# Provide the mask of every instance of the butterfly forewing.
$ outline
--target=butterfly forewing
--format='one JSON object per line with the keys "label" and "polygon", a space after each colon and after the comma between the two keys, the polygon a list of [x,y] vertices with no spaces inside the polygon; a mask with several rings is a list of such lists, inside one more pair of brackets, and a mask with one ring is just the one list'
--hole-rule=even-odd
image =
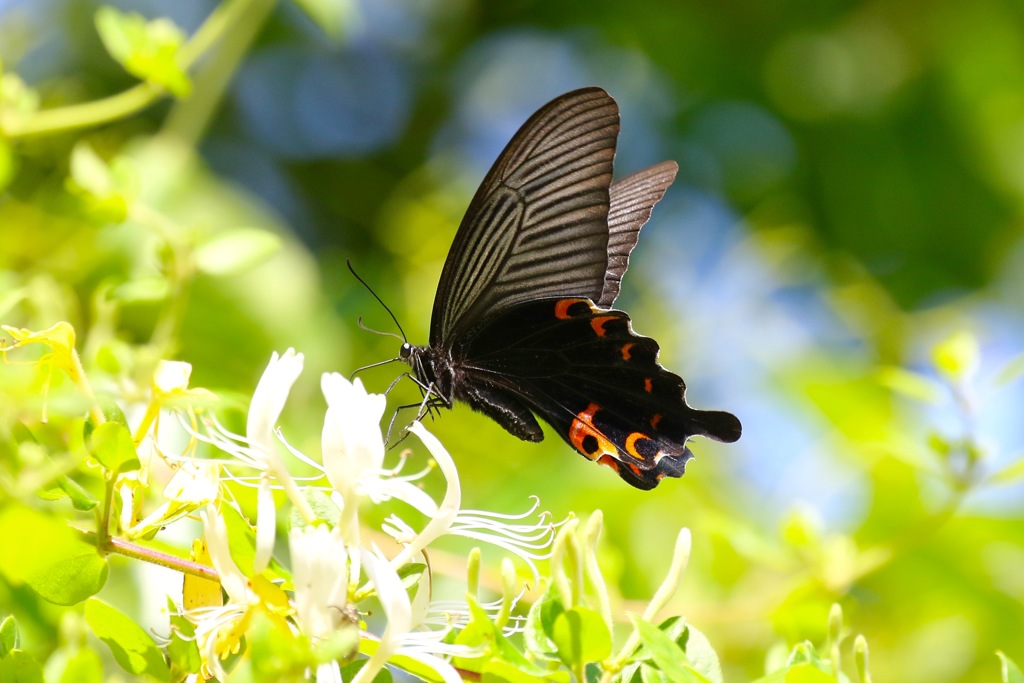
{"label": "butterfly forewing", "polygon": [[535,113],[510,141],[481,184],[459,228],[445,264],[434,303],[431,325],[431,347],[446,347],[465,327],[489,315],[497,315],[516,303],[544,296],[576,296],[596,299],[601,296],[607,265],[609,187],[619,123],[618,108],[610,96],[599,88],[584,88],[559,97]]}

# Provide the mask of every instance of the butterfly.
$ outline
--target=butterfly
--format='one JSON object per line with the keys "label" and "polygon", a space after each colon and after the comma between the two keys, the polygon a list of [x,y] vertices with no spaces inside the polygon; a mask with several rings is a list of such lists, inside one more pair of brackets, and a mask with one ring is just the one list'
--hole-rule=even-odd
{"label": "butterfly", "polygon": [[610,467],[627,483],[640,489],[651,490],[665,477],[680,477],[691,454],[686,441],[695,434],[724,442],[735,442],[741,435],[740,421],[731,413],[693,409],[685,402],[685,381],[659,364],[657,341],[634,333],[628,314],[612,308],[641,229],[679,169],[674,162],[664,162],[613,182],[612,171],[619,126],[619,110],[613,98],[600,88],[589,87],[562,94],[535,112],[512,138],[482,181],[457,231],[441,275],[432,310],[429,345],[403,344],[400,354],[434,405],[450,407],[459,400],[494,420],[514,436],[533,443],[544,439],[537,415],[585,458]]}

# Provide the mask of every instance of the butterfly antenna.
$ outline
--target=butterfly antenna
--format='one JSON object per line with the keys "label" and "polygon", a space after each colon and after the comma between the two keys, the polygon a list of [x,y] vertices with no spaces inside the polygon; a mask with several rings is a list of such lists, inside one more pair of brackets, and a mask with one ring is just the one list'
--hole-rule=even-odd
{"label": "butterfly antenna", "polygon": [[382,336],[388,336],[402,341],[406,341],[403,337],[396,334],[371,328],[363,323],[362,317],[357,318],[357,324],[362,330]]}
{"label": "butterfly antenna", "polygon": [[[374,297],[388,313],[400,331],[402,340],[407,343],[408,341],[403,329],[395,316],[391,310],[376,293],[366,282],[366,281],[357,274],[352,265],[350,260],[346,258],[346,263],[348,268],[353,275]],[[359,326],[363,327],[361,321]],[[364,327],[363,329],[369,329]]]}

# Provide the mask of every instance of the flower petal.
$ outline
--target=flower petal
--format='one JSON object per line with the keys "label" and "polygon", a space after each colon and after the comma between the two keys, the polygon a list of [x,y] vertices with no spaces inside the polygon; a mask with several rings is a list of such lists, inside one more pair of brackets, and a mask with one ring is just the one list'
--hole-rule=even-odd
{"label": "flower petal", "polygon": [[383,462],[385,450],[379,424],[386,405],[386,397],[378,394],[368,394],[358,378],[352,383],[338,373],[325,373],[322,378],[321,385],[328,407],[323,430],[322,441],[324,467],[328,480],[335,489],[343,492],[351,490],[354,481],[358,479],[368,470],[379,469]]}
{"label": "flower petal", "polygon": [[248,415],[246,435],[251,446],[260,448],[269,460],[277,460],[273,430],[282,411],[289,392],[302,370],[304,361],[303,355],[290,348],[280,357],[275,351],[254,392]]}

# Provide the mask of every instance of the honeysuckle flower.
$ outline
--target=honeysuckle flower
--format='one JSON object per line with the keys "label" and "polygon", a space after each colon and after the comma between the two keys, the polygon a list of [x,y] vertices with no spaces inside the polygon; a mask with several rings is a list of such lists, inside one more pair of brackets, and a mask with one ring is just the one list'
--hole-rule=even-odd
{"label": "honeysuckle flower", "polygon": [[413,632],[416,625],[413,606],[399,576],[390,562],[376,550],[372,552],[363,550],[362,564],[374,587],[386,619],[386,625],[376,649],[370,659],[358,672],[352,683],[366,683],[372,680],[390,658],[397,656],[404,656],[432,669],[447,683],[461,683],[461,678],[455,668],[437,653],[471,655],[468,649],[442,644],[439,639],[444,636],[435,632]]}
{"label": "honeysuckle flower", "polygon": [[199,433],[183,422],[183,427],[194,436],[214,446],[232,458],[222,463],[227,467],[242,466],[257,470],[257,550],[254,563],[257,574],[269,564],[277,525],[271,521],[277,516],[272,487],[276,484],[283,489],[291,502],[307,522],[313,522],[316,517],[278,452],[275,427],[292,386],[302,371],[304,356],[289,348],[282,356],[274,352],[253,394],[247,418],[246,436],[242,437],[226,430],[213,418],[206,419],[207,433]]}
{"label": "honeysuckle flower", "polygon": [[195,624],[195,633],[204,668],[222,680],[226,675],[220,660],[238,652],[252,616],[258,610],[268,617],[274,628],[283,636],[291,637],[292,632],[286,618],[292,611],[286,595],[281,589],[260,576],[247,577],[236,565],[230,554],[227,527],[222,515],[212,504],[200,513],[203,522],[206,545],[212,562],[227,597],[223,606],[198,608],[185,613]]}
{"label": "honeysuckle flower", "polygon": [[437,438],[432,435],[418,420],[409,426],[409,431],[417,436],[428,449],[441,471],[446,481],[446,490],[441,503],[437,507],[426,526],[420,533],[409,539],[404,548],[392,561],[393,567],[401,567],[425,549],[429,544],[449,530],[456,519],[461,505],[461,491],[460,480],[453,459]]}
{"label": "honeysuckle flower", "polygon": [[339,533],[323,524],[318,524],[290,530],[289,537],[296,619],[301,631],[314,642],[333,634],[347,618],[348,606],[349,567],[348,552]]}
{"label": "honeysuckle flower", "polygon": [[[327,481],[330,497],[341,513],[334,527],[309,514],[289,534],[294,587],[294,630],[317,644],[357,621],[352,602],[363,599],[366,589],[355,590],[365,574],[384,608],[387,624],[376,652],[358,676],[367,681],[391,656],[407,656],[435,669],[444,680],[459,680],[445,656],[478,656],[474,649],[443,643],[446,634],[472,620],[466,602],[430,603],[430,571],[422,573],[412,601],[397,573],[401,567],[425,557],[428,546],[443,535],[458,535],[493,544],[526,561],[537,581],[536,560],[549,556],[555,529],[547,513],[537,514],[537,500],[525,513],[512,515],[461,509],[461,484],[453,458],[439,441],[417,420],[409,428],[431,453],[433,465],[411,474],[402,472],[408,461],[404,453],[396,466],[384,467],[386,449],[379,425],[387,403],[384,396],[368,392],[359,379],[351,382],[336,372],[323,375],[321,383],[327,406],[322,433],[322,466],[290,445],[274,427],[289,391],[301,369],[302,357],[290,350],[279,358],[275,353],[253,396],[245,437],[232,434],[209,417],[203,438],[232,457],[219,461],[227,472],[242,465],[256,470],[258,484],[255,569],[251,579],[240,575],[227,554],[216,555],[221,524],[209,506],[203,516],[212,540],[211,555],[219,573],[223,563],[228,605],[214,610],[205,627],[196,627],[207,657],[212,663],[231,650],[259,599],[260,570],[267,565],[273,545],[273,533],[264,529],[275,516],[269,488],[272,482],[287,490],[292,504],[309,506],[275,450],[277,439],[302,462],[318,467]],[[383,528],[404,547],[389,562],[380,552],[368,553],[360,539],[360,507],[365,503],[379,504],[399,500],[429,518],[419,531],[392,513]],[[482,606],[508,634],[521,626],[507,615],[521,594],[514,591],[515,571],[506,563],[507,584],[502,599]],[[445,480],[444,494],[438,502],[417,484],[436,465]],[[341,669],[333,663],[316,665],[317,681],[337,681]]]}
{"label": "honeysuckle flower", "polygon": [[215,402],[216,398],[215,394],[203,388],[190,388],[189,384],[192,368],[192,364],[182,361],[160,360],[157,364],[151,379],[150,401],[142,418],[133,433],[136,442],[141,443],[145,437],[155,441],[160,424],[161,410],[168,408],[181,408],[185,410],[194,424],[194,410],[201,406]]}
{"label": "honeysuckle flower", "polygon": [[363,498],[378,504],[393,499],[401,500],[428,516],[437,515],[437,506],[427,494],[413,483],[418,476],[400,476],[400,469],[383,469],[385,448],[380,429],[380,421],[387,403],[384,395],[368,393],[359,379],[351,382],[339,373],[327,373],[322,378],[321,387],[328,405],[322,435],[323,471],[334,492],[333,498],[342,512],[340,525],[346,542],[359,546],[358,509]]}
{"label": "honeysuckle flower", "polygon": [[548,513],[541,513],[536,523],[513,523],[530,517],[539,508],[539,502],[535,497],[533,506],[524,513],[511,515],[478,510],[460,510],[461,494],[460,481],[455,464],[446,448],[417,420],[408,429],[425,444],[445,478],[447,487],[443,500],[425,528],[418,533],[396,515],[388,516],[383,530],[406,547],[391,563],[397,567],[408,562],[441,535],[461,536],[495,545],[519,557],[529,566],[535,584],[539,576],[535,561],[549,558],[555,531],[563,522],[551,524]]}
{"label": "honeysuckle flower", "polygon": [[165,502],[135,525],[130,522],[130,506],[135,500],[127,495],[133,490],[127,486],[121,487],[125,510],[122,527],[128,539],[140,538],[217,500],[220,494],[219,464],[213,461],[195,460],[184,460],[163,490]]}

